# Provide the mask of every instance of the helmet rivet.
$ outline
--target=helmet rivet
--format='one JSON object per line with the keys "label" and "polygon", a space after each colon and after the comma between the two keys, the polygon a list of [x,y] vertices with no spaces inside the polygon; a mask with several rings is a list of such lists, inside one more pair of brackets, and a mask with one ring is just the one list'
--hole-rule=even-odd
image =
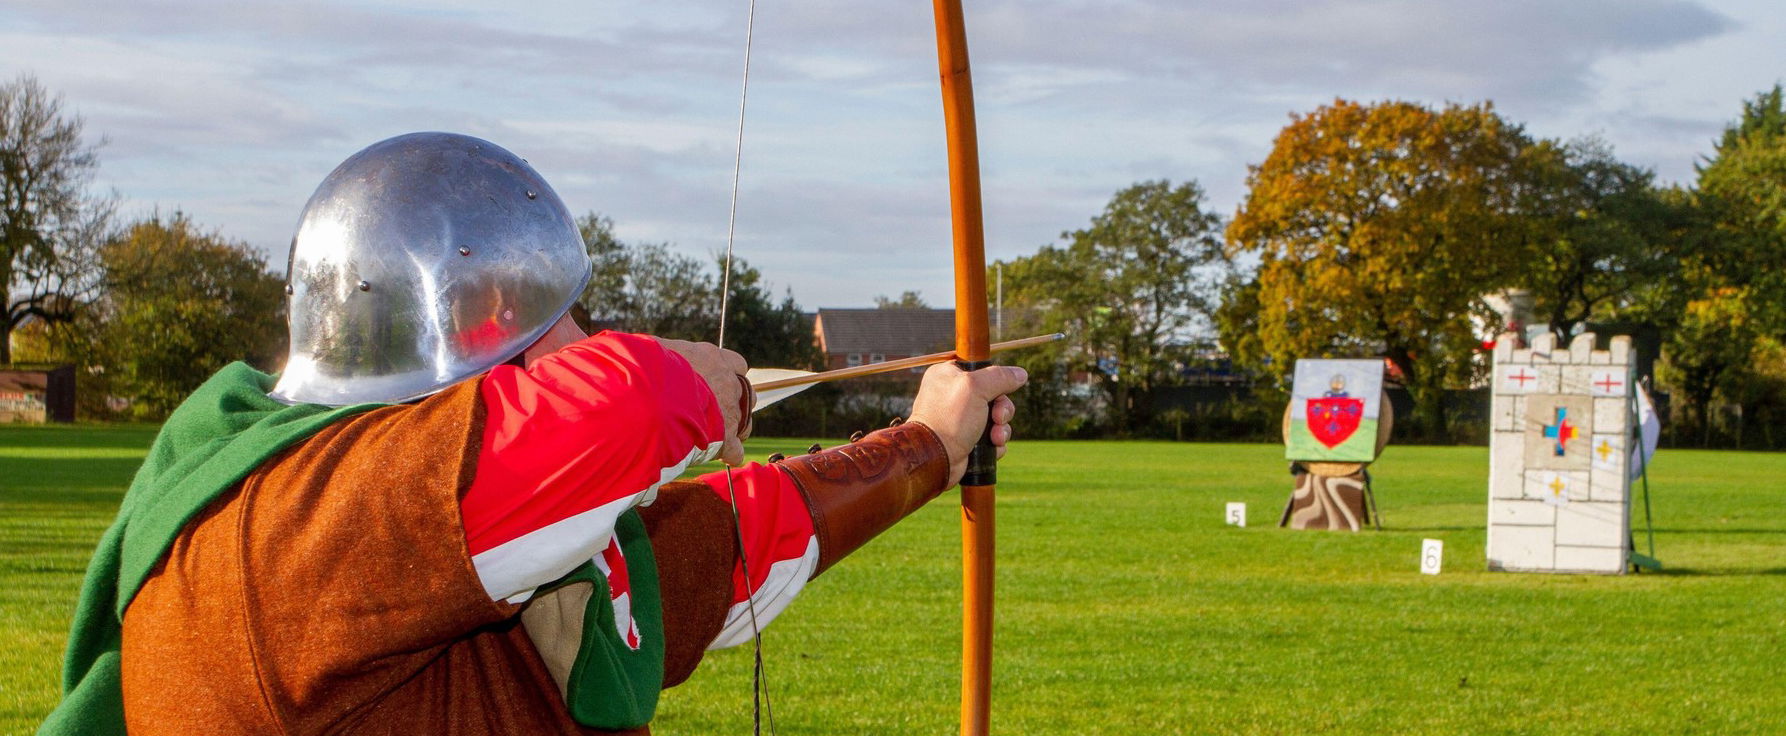
{"label": "helmet rivet", "polygon": [[529,200],[533,200],[537,198],[537,193],[531,190],[526,192],[526,196]]}
{"label": "helmet rivet", "polygon": [[360,280],[357,285],[358,290],[365,292],[371,290],[371,286],[366,280]]}
{"label": "helmet rivet", "polygon": [[471,253],[471,249],[467,246],[460,246],[458,249],[458,253],[462,256],[469,256]]}

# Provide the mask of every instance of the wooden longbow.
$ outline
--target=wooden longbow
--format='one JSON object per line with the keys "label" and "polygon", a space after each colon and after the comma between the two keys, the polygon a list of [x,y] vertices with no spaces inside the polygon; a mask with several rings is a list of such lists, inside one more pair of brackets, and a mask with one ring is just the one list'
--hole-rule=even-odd
{"label": "wooden longbow", "polygon": [[[940,79],[948,147],[955,278],[956,352],[963,369],[974,370],[990,364],[981,191],[974,106],[966,36],[960,0],[934,0]],[[988,436],[984,436],[971,455],[961,485],[963,574],[963,634],[960,733],[964,736],[985,736],[989,731],[994,579],[994,504],[996,477],[996,456]]]}
{"label": "wooden longbow", "polygon": [[[984,238],[976,125],[965,29],[960,0],[933,0],[936,26],[940,81],[946,129],[954,254],[957,363],[968,371],[991,365],[985,278]],[[996,453],[987,434],[971,453],[961,485],[963,560],[963,641],[960,733],[964,736],[986,736],[989,726],[992,642],[994,563],[994,501],[996,478]],[[736,212],[738,166],[735,160],[733,183],[733,219]],[[729,282],[732,236],[728,233],[726,275]],[[749,42],[747,33],[744,90],[748,89]],[[743,100],[741,94],[739,159],[742,153]],[[723,300],[720,343],[724,340]]]}

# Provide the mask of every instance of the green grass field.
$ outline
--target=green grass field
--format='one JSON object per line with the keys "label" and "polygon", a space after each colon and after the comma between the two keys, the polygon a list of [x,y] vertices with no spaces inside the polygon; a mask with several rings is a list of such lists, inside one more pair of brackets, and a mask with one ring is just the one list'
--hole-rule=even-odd
{"label": "green grass field", "polygon": [[[994,732],[1008,734],[1778,734],[1786,722],[1786,455],[1674,451],[1659,456],[1653,476],[1657,552],[1667,572],[1623,577],[1522,575],[1484,572],[1485,449],[1393,446],[1374,471],[1386,531],[1355,534],[1285,531],[1273,526],[1290,487],[1278,446],[1167,443],[1019,442],[1001,468]],[[764,637],[776,722],[781,734],[950,733],[955,729],[959,646],[959,536],[951,494],[818,579]],[[60,651],[83,564],[153,433],[148,427],[0,428],[0,642],[0,733],[27,733],[55,701]],[[691,682],[666,694],[655,727],[660,736],[750,732],[750,652],[740,649],[712,654]],[[1447,569],[1437,577],[1416,573],[1421,539],[1444,539]],[[1247,501],[1253,526],[1241,530],[1220,523],[1226,501]],[[760,440],[752,452],[797,451],[809,441]]]}

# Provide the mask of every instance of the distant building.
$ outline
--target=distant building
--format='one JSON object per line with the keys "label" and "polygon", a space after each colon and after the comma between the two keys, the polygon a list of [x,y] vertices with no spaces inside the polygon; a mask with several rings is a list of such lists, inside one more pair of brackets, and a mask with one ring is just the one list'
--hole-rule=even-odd
{"label": "distant building", "polygon": [[73,366],[63,366],[31,368],[16,366],[0,367],[0,423],[16,423],[73,422],[75,418],[75,378]]}
{"label": "distant building", "polygon": [[[825,357],[826,369],[846,368],[950,350],[954,347],[954,310],[919,308],[819,309],[813,319],[814,338]],[[921,367],[906,372],[914,379],[925,370]]]}

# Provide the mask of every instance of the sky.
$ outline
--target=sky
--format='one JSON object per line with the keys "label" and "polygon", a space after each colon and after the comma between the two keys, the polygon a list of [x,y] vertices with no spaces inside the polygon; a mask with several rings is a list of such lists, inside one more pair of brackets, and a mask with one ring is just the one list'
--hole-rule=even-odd
{"label": "sky", "polygon": [[[749,2],[255,2],[236,0],[0,0],[0,80],[31,73],[84,119],[88,140],[104,140],[94,187],[117,192],[127,216],[182,210],[203,226],[261,249],[278,271],[307,196],[336,164],[372,142],[407,132],[442,129],[486,138],[528,159],[575,212],[611,216],[623,241],[660,242],[701,258],[725,249]],[[1691,183],[1696,162],[1746,101],[1786,77],[1786,17],[1775,0],[965,0],[979,127],[989,261],[1024,256],[1089,223],[1114,193],[1141,180],[1199,181],[1210,210],[1229,217],[1244,197],[1247,166],[1261,161],[1290,116],[1338,99],[1472,103],[1486,100],[1537,138],[1601,137],[1622,160],[1651,169],[1662,182]],[[914,1],[762,0],[756,7],[734,252],[806,308],[864,306],[911,289],[935,307],[953,305],[945,147],[930,5]]]}

